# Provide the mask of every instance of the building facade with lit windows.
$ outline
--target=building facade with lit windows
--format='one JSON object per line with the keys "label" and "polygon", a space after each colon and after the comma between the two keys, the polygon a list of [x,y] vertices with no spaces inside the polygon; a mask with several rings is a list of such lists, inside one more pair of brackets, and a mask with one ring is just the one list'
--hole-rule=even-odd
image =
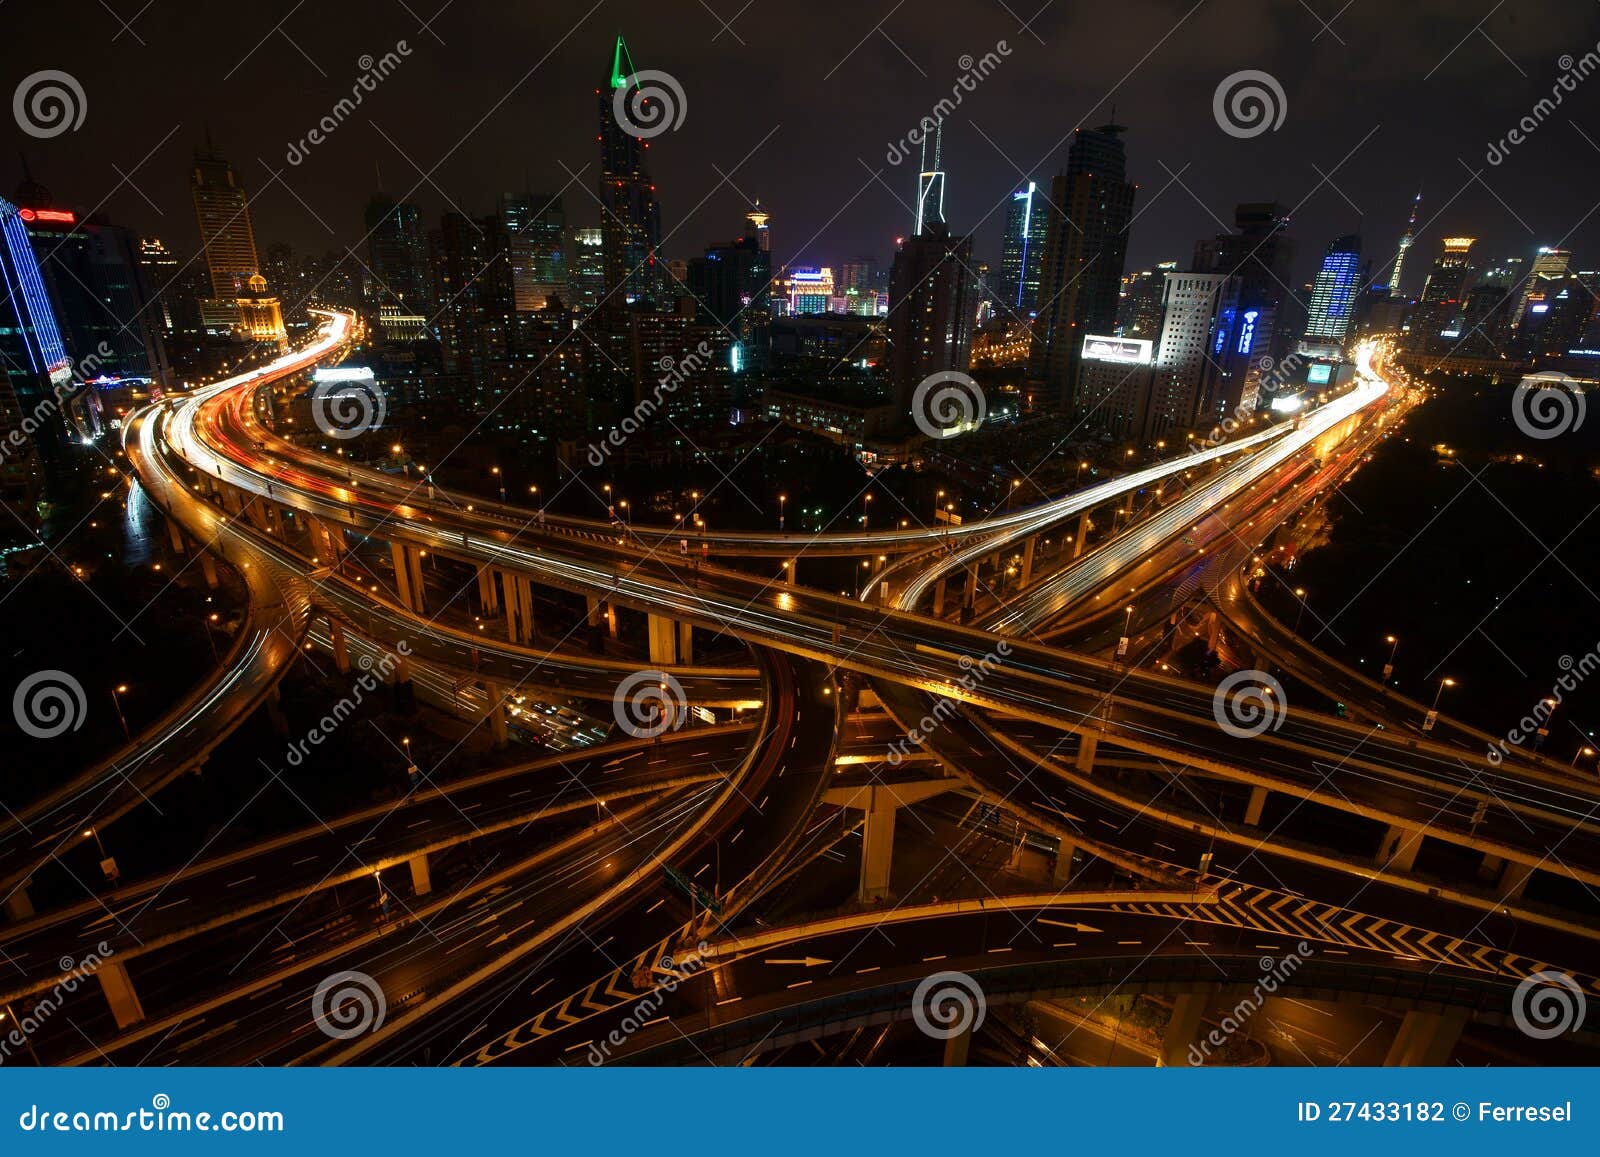
{"label": "building facade with lit windows", "polygon": [[1043,256],[1048,221],[1044,193],[1032,180],[1012,194],[1008,203],[1000,269],[996,287],[1002,312],[1026,319],[1037,310],[1040,284],[1039,266]]}
{"label": "building facade with lit windows", "polygon": [[210,278],[211,296],[201,302],[202,321],[208,334],[282,343],[286,337],[277,301],[267,292],[255,293],[250,282],[261,270],[246,191],[232,165],[208,145],[197,151],[191,174],[191,194]]}
{"label": "building facade with lit windows", "polygon": [[1352,234],[1338,238],[1329,245],[1324,255],[1313,286],[1304,338],[1312,342],[1343,343],[1351,333],[1353,306],[1362,281],[1361,238]]}
{"label": "building facade with lit windows", "polygon": [[602,260],[604,280],[603,301],[608,305],[663,305],[669,301],[659,249],[661,232],[659,204],[645,158],[651,143],[632,133],[615,117],[614,98],[617,90],[624,88],[636,71],[622,36],[616,38],[607,83],[596,91],[600,122],[601,168],[598,193],[602,208]]}

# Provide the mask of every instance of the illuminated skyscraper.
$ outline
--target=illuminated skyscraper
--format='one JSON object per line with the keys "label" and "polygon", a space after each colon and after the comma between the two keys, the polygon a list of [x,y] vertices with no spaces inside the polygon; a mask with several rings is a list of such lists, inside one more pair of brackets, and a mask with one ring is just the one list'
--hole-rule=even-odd
{"label": "illuminated skyscraper", "polygon": [[1513,312],[1510,316],[1512,327],[1520,327],[1531,303],[1538,299],[1542,304],[1544,298],[1566,283],[1570,270],[1571,251],[1559,248],[1541,247],[1527,276]]}
{"label": "illuminated skyscraper", "polygon": [[586,227],[572,231],[568,290],[570,303],[585,314],[591,313],[598,308],[605,294],[604,244],[602,228]]}
{"label": "illuminated skyscraper", "polygon": [[1112,333],[1115,325],[1136,186],[1127,181],[1125,151],[1121,136],[1126,127],[1107,123],[1097,128],[1076,130],[1064,172],[1053,179],[1047,214],[1046,242],[1039,272],[1038,315],[1034,325],[1028,372],[1030,379],[1044,383],[1059,405],[1070,409],[1084,337]]}
{"label": "illuminated skyscraper", "polygon": [[1463,324],[1466,293],[1472,272],[1471,251],[1476,239],[1468,237],[1443,238],[1443,250],[1425,284],[1412,320],[1408,342],[1410,348],[1432,352],[1445,352],[1460,338]]}
{"label": "illuminated skyscraper", "polygon": [[[274,324],[270,316],[277,307],[275,300],[253,293],[251,280],[259,274],[260,267],[246,193],[233,167],[208,145],[197,151],[191,177],[191,193],[211,281],[212,296],[202,302],[202,318],[208,332],[244,336],[254,340],[283,340],[284,333],[280,316]],[[258,322],[247,330],[243,298],[253,298],[249,312]]]}
{"label": "illuminated skyscraper", "polygon": [[1339,238],[1329,245],[1314,282],[1304,337],[1307,341],[1342,343],[1350,332],[1352,308],[1361,283],[1361,238],[1357,235],[1347,235]]}
{"label": "illuminated skyscraper", "polygon": [[1026,185],[1012,194],[1008,205],[998,287],[1002,308],[1025,318],[1037,309],[1040,282],[1039,265],[1043,256],[1048,221],[1043,192],[1030,180]]}
{"label": "illuminated skyscraper", "polygon": [[561,195],[507,193],[501,196],[501,219],[506,232],[512,275],[515,307],[518,312],[543,310],[552,300],[566,294],[565,217]]}
{"label": "illuminated skyscraper", "polygon": [[431,300],[431,283],[426,236],[418,207],[408,203],[398,203],[383,194],[374,195],[365,212],[365,223],[369,240],[369,263],[374,283],[369,286],[370,294],[382,304],[397,305],[414,314],[425,312]]}
{"label": "illuminated skyscraper", "polygon": [[644,159],[650,142],[639,138],[618,122],[614,107],[614,95],[626,86],[636,71],[622,36],[617,37],[607,83],[596,91],[600,117],[602,156],[599,193],[603,211],[601,228],[605,302],[610,306],[639,302],[666,306],[673,296],[664,284],[666,277],[658,251],[660,240],[660,214],[654,186]]}
{"label": "illuminated skyscraper", "polygon": [[942,169],[942,123],[935,126],[931,163],[929,157],[929,143],[925,138],[921,146],[922,162],[918,179],[914,234],[921,235],[928,231],[945,225],[944,209],[945,175]]}

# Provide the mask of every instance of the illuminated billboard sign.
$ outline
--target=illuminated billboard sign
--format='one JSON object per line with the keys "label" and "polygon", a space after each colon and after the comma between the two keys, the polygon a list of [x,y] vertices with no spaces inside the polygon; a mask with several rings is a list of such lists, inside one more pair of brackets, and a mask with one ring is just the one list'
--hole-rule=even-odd
{"label": "illuminated billboard sign", "polygon": [[1085,336],[1081,356],[1086,360],[1135,364],[1149,364],[1153,357],[1153,342],[1149,340],[1102,336]]}
{"label": "illuminated billboard sign", "polygon": [[1315,385],[1327,384],[1331,378],[1332,367],[1326,364],[1317,363],[1312,365],[1309,369],[1307,379],[1308,384]]}
{"label": "illuminated billboard sign", "polygon": [[331,367],[314,370],[313,379],[316,383],[330,382],[373,381],[375,377],[374,372],[370,368],[362,367]]}
{"label": "illuminated billboard sign", "polygon": [[25,222],[42,222],[72,224],[76,221],[75,214],[69,211],[59,210],[22,208],[17,213]]}

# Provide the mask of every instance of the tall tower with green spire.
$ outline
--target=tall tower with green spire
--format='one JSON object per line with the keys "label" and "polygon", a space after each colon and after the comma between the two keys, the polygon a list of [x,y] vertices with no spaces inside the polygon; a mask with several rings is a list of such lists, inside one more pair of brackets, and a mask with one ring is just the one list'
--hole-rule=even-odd
{"label": "tall tower with green spire", "polygon": [[[658,251],[660,239],[660,214],[654,185],[645,162],[650,142],[630,131],[626,115],[620,120],[615,109],[618,92],[627,88],[636,71],[624,39],[617,37],[606,85],[597,91],[601,127],[600,138],[602,150],[599,198],[604,208],[602,222],[602,259],[606,303],[611,306],[639,303],[664,307],[670,304],[670,295],[665,292],[666,273]],[[625,110],[631,95],[623,97]]]}

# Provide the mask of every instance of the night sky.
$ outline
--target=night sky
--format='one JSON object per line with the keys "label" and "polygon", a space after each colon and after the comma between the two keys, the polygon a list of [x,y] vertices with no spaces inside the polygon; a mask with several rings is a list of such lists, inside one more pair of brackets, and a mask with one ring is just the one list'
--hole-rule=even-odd
{"label": "night sky", "polygon": [[[861,252],[888,259],[896,235],[909,231],[915,160],[891,166],[885,152],[956,85],[964,54],[980,57],[1004,40],[1011,53],[946,122],[947,215],[955,229],[977,231],[979,259],[997,260],[1005,194],[1026,176],[1044,180],[1062,164],[1072,128],[1104,122],[1114,102],[1139,190],[1128,268],[1190,257],[1195,239],[1222,231],[1237,200],[1277,199],[1293,207],[1302,277],[1330,238],[1361,225],[1376,268],[1386,263],[1420,184],[1430,221],[1406,284],[1415,293],[1443,234],[1476,234],[1484,259],[1564,243],[1584,268],[1600,267],[1600,72],[1583,82],[1499,167],[1484,154],[1557,85],[1565,57],[1598,50],[1600,5],[1584,0],[1375,0],[1326,0],[1119,0],[1115,3],[879,0],[845,4],[717,0],[486,3],[481,0],[308,0],[224,5],[135,0],[12,1],[4,8],[6,92],[35,70],[64,69],[82,82],[88,106],[80,129],[37,141],[5,122],[12,144],[0,189],[20,179],[19,148],[58,201],[109,216],[191,253],[198,237],[186,190],[188,160],[207,127],[252,191],[257,241],[320,250],[359,243],[362,207],[378,183],[436,216],[451,205],[486,214],[500,190],[565,191],[569,221],[598,225],[595,86],[607,75],[613,36],[627,36],[637,68],[670,72],[686,91],[686,119],[649,150],[662,204],[665,255],[682,258],[738,233],[750,197],[772,211],[775,261],[832,262]],[[1214,121],[1211,96],[1225,76],[1258,68],[1279,80],[1288,100],[1282,127],[1247,140],[1227,136]],[[364,53],[379,57],[401,39],[411,54],[302,165],[286,165],[285,152],[357,82]]]}

